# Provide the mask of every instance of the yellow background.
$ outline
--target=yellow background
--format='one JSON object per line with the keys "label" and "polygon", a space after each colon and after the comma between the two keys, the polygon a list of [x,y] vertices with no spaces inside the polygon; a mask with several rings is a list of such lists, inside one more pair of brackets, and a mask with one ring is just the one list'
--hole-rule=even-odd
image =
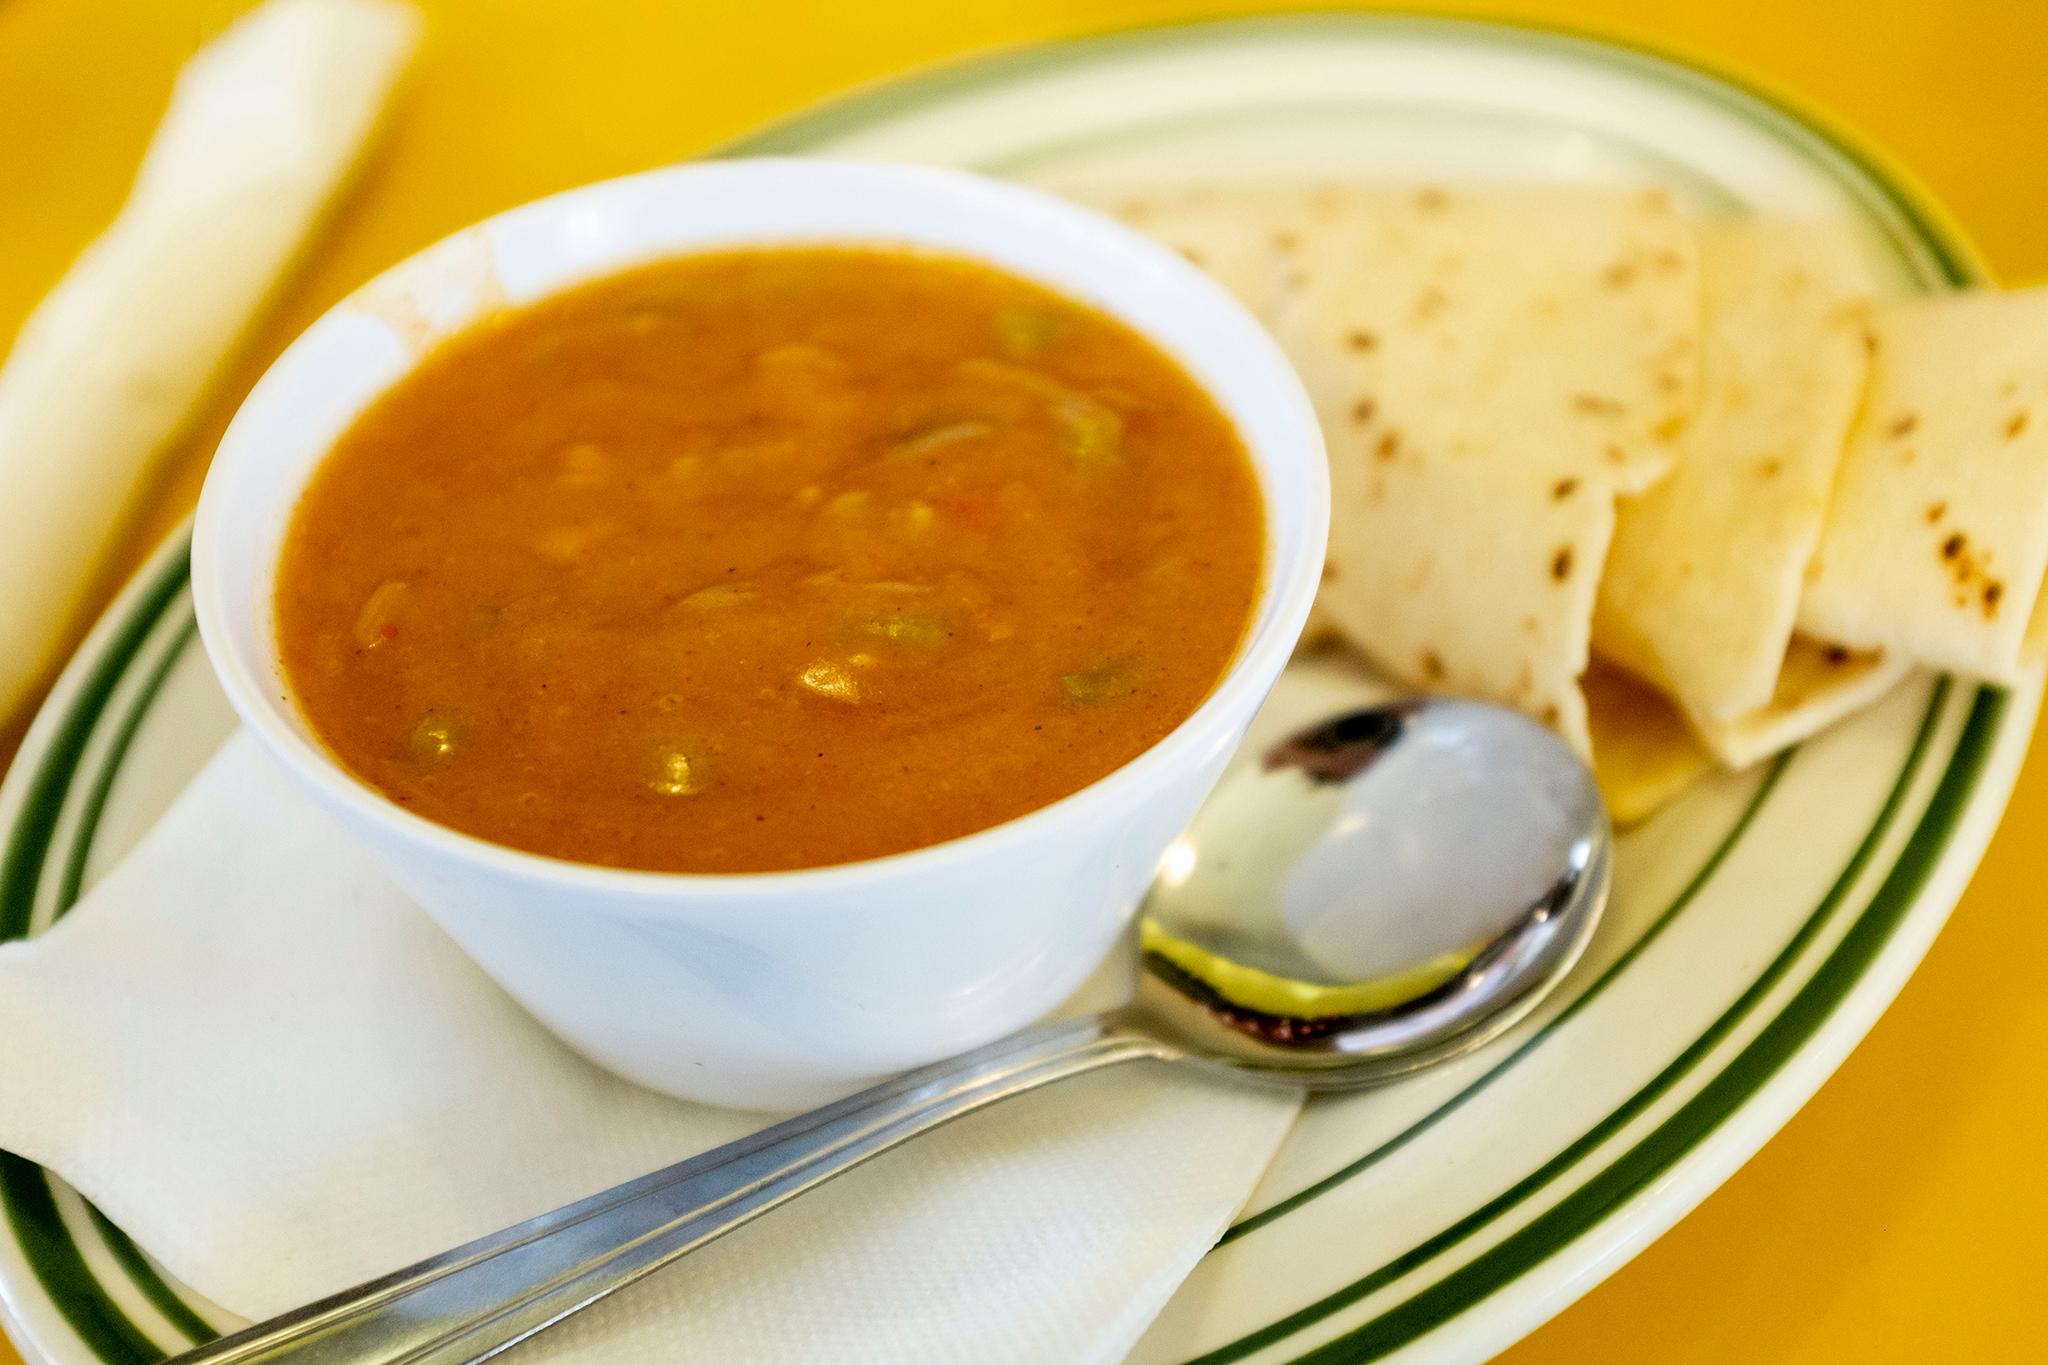
{"label": "yellow background", "polygon": [[[2048,761],[2037,748],[2001,831],[1952,923],[1902,997],[1840,1073],[1764,1152],[1667,1237],[1505,1358],[1517,1365],[1588,1362],[2008,1361],[2043,1358],[2048,1293],[2039,1281],[2048,1211],[2048,1105],[2041,1098],[2048,1045],[2048,917],[2039,902],[2048,860]],[[712,5],[667,0],[436,0],[427,43],[384,149],[218,406],[141,500],[122,573],[190,506],[203,460],[234,398],[281,344],[348,289],[393,260],[467,222],[550,190],[687,156],[845,87],[986,47],[1217,11],[1180,0],[892,0]],[[1744,71],[1848,120],[1918,173],[1975,237],[2007,284],[2048,279],[2048,4],[1769,0],[1553,0],[1484,7],[1633,37]],[[5,337],[76,252],[113,214],[179,62],[240,7],[220,0],[0,0],[0,337]]]}

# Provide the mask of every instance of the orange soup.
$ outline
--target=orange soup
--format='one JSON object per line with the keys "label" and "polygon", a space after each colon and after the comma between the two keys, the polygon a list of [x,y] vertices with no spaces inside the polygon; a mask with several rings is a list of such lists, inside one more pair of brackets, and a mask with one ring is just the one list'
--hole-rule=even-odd
{"label": "orange soup", "polygon": [[664,261],[508,312],[447,342],[356,420],[314,476],[290,526],[277,587],[277,630],[289,684],[312,727],[347,767],[410,811],[497,843],[582,862],[667,871],[745,872],[827,865],[919,848],[1021,816],[1103,777],[1166,735],[1200,704],[1232,662],[1260,589],[1265,521],[1255,474],[1231,422],[1172,360],[1116,320],[973,262],[906,252],[818,247],[723,252]]}

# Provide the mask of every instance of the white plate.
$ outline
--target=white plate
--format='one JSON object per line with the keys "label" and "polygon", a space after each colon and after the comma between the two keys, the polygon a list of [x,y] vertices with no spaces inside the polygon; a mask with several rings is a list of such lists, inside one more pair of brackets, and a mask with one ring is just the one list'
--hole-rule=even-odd
{"label": "white plate", "polygon": [[[2016,774],[2039,701],[2039,684],[2011,694],[1928,678],[1759,772],[1715,778],[1620,841],[1614,905],[1588,958],[1539,1016],[1480,1053],[1392,1090],[1314,1102],[1240,1220],[1138,1347],[1139,1361],[1477,1359],[1504,1347],[1610,1273],[1728,1177],[1821,1083],[1886,1007],[1933,938],[1987,843]],[[1575,38],[1461,22],[1359,16],[1237,21],[1136,33],[1010,53],[879,87],[755,138],[736,151],[834,153],[954,163],[1052,184],[1347,173],[1408,178],[1590,180],[1667,184],[1697,208],[1831,214],[1861,226],[1874,261],[1903,289],[1946,289],[1976,278],[1978,267],[1932,211],[1863,156],[1770,101],[1668,61]],[[72,664],[0,794],[0,939],[39,931],[133,843],[231,724],[193,639],[182,543],[144,573]],[[0,1159],[0,1290],[17,1339],[36,1362],[148,1361],[229,1320],[179,1287],[40,1167]],[[1285,685],[1295,705],[1352,683],[1325,671],[1295,669]]]}

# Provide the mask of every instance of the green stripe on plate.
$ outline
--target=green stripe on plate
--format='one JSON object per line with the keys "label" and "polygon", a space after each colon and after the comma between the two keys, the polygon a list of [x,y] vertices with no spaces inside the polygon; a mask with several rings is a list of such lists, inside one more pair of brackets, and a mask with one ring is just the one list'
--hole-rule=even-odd
{"label": "green stripe on plate", "polygon": [[59,882],[54,913],[59,919],[78,901],[96,832],[114,783],[131,743],[167,678],[197,636],[197,619],[188,620],[151,670],[114,735],[101,766],[88,791]]}
{"label": "green stripe on plate", "polygon": [[[1698,1147],[1798,1054],[1860,981],[1906,917],[1940,857],[1978,779],[2008,700],[2001,690],[1981,688],[1941,782],[1902,853],[1867,906],[1826,961],[1734,1061],[1641,1142],[1522,1229],[1401,1305],[1295,1359],[1294,1365],[1330,1365],[1379,1359],[1453,1318],[1570,1244]],[[1752,990],[1760,994],[1785,973],[1796,953],[1818,930],[1817,920],[1832,908],[1827,901],[1801,934]],[[1882,830],[1876,830],[1828,899],[1837,902]],[[1910,772],[1880,818],[1891,820]]]}
{"label": "green stripe on plate", "polygon": [[[119,726],[88,792],[60,880],[55,915],[60,919],[76,903],[109,794],[135,736],[169,676],[197,639],[197,618],[186,620],[150,671]],[[94,1205],[86,1203],[87,1212],[108,1251],[134,1286],[174,1328],[195,1344],[213,1339],[218,1332],[192,1309],[156,1269],[138,1246]]]}
{"label": "green stripe on plate", "polygon": [[111,1255],[131,1280],[166,1319],[196,1345],[213,1339],[219,1334],[185,1302],[159,1273],[138,1246],[97,1208],[87,1203],[90,1218]]}
{"label": "green stripe on plate", "polygon": [[142,1365],[160,1359],[164,1352],[135,1326],[109,1296],[89,1268],[58,1211],[47,1173],[37,1164],[9,1153],[0,1153],[0,1198],[5,1204],[9,1226],[28,1264],[72,1331],[99,1359],[112,1365]]}
{"label": "green stripe on plate", "polygon": [[124,611],[125,618],[106,642],[99,659],[68,701],[65,714],[50,738],[17,813],[4,855],[0,855],[0,943],[25,936],[29,929],[36,887],[70,782],[101,712],[142,644],[189,579],[189,556],[183,552],[171,553]]}
{"label": "green stripe on plate", "polygon": [[[0,943],[25,936],[30,926],[36,892],[66,794],[99,719],[116,687],[160,620],[184,590],[189,578],[189,557],[183,548],[169,552],[140,587],[69,702],[33,774],[0,863]],[[161,1358],[163,1350],[136,1327],[96,1279],[57,1210],[48,1175],[40,1166],[11,1154],[0,1154],[0,1207],[26,1264],[71,1330],[107,1365],[146,1365]],[[145,706],[155,691],[150,687],[138,701]]]}
{"label": "green stripe on plate", "polygon": [[[1905,762],[1877,817],[1826,894],[1779,954],[1724,1013],[1650,1081],[1538,1168],[1474,1211],[1366,1275],[1283,1318],[1194,1359],[1188,1365],[1220,1365],[1243,1358],[1300,1331],[1383,1288],[1462,1243],[1552,1184],[1620,1131],[1685,1078],[1705,1056],[1743,1022],[1825,927],[1889,828],[1924,757],[1950,687],[1945,680],[1934,689]],[[1391,1323],[1404,1332],[1444,1286],[1481,1276],[1504,1265],[1491,1250],[1357,1331],[1339,1339],[1353,1352],[1343,1359],[1365,1358],[1381,1348],[1380,1338],[1368,1334],[1374,1324]],[[1625,1164],[1626,1157],[1599,1173],[1559,1205],[1562,1209]],[[1537,1228],[1556,1213],[1555,1209],[1529,1225]],[[1433,1317],[1409,1336],[1441,1323]],[[1530,1231],[1526,1227],[1502,1245],[1513,1243]],[[1410,1339],[1402,1335],[1384,1350]]]}

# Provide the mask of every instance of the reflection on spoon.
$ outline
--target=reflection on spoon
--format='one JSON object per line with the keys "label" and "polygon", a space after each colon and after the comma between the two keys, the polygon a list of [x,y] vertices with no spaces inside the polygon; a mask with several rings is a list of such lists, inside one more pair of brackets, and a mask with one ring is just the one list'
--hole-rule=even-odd
{"label": "reflection on spoon", "polygon": [[[1225,779],[1192,828],[1169,849],[1139,922],[1146,969],[1236,1031],[1289,1045],[1286,1056],[1258,1060],[1289,1071],[1305,1064],[1297,1049],[1311,1043],[1352,1065],[1375,1058],[1374,1076],[1347,1072],[1347,1081],[1363,1084],[1473,1045],[1505,1027],[1576,957],[1602,905],[1610,839],[1603,807],[1582,765],[1554,735],[1513,712],[1474,702],[1431,700],[1355,711],[1295,733]],[[1227,1042],[1170,997],[1151,991],[1147,1001],[1215,1048]]]}

